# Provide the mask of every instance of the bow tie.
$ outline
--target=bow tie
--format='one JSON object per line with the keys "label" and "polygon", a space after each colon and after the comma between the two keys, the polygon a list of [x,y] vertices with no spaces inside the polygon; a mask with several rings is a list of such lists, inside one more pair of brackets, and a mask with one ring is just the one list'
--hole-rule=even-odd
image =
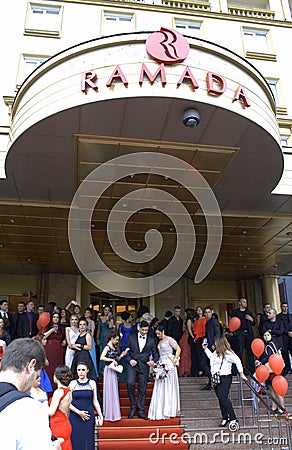
{"label": "bow tie", "polygon": [[140,340],[141,339],[145,339],[147,337],[145,336],[139,335]]}

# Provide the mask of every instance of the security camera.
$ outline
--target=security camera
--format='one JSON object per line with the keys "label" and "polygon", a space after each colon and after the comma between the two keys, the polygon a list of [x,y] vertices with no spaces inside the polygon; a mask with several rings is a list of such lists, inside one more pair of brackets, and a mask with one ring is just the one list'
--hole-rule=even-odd
{"label": "security camera", "polygon": [[188,127],[195,127],[199,125],[200,121],[200,113],[195,109],[188,109],[184,111],[183,118],[183,124]]}

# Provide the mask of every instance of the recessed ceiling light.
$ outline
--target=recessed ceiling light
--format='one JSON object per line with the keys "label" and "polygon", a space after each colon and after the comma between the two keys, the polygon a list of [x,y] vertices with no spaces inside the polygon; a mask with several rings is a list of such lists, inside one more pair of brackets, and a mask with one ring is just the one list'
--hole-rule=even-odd
{"label": "recessed ceiling light", "polygon": [[244,235],[248,234],[247,233],[247,230],[243,230],[240,232]]}
{"label": "recessed ceiling light", "polygon": [[5,246],[2,244],[0,244],[0,248],[3,248]]}
{"label": "recessed ceiling light", "polygon": [[246,247],[246,250],[249,251],[251,250],[251,247]]}
{"label": "recessed ceiling light", "polygon": [[27,258],[27,262],[31,263],[30,262],[33,260],[31,258]]}
{"label": "recessed ceiling light", "polygon": [[239,257],[243,257],[243,254],[241,253],[238,254]]}
{"label": "recessed ceiling light", "polygon": [[10,219],[10,223],[13,224],[15,223],[15,219]]}
{"label": "recessed ceiling light", "polygon": [[289,231],[285,234],[288,236],[292,236],[292,231]]}

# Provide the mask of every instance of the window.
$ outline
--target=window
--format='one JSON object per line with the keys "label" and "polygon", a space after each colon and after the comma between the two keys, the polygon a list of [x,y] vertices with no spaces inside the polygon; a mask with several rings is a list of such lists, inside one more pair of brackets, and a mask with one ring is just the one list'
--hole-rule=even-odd
{"label": "window", "polygon": [[175,28],[183,34],[195,37],[201,36],[201,28],[202,24],[201,22],[193,21],[189,21],[179,20],[175,19]]}
{"label": "window", "polygon": [[281,143],[282,147],[289,147],[289,143],[290,137],[288,136],[281,136]]}
{"label": "window", "polygon": [[267,79],[267,83],[268,83],[271,90],[273,94],[276,106],[276,107],[280,106],[279,97],[279,95],[277,85],[278,81],[276,80],[271,80]]}
{"label": "window", "polygon": [[41,64],[49,58],[49,56],[38,56],[26,55],[22,55],[22,57],[20,63],[19,71],[17,79],[17,86],[21,85],[28,76]]}
{"label": "window", "polygon": [[134,30],[134,22],[132,14],[125,14],[105,12],[104,14],[103,29],[103,35],[106,35],[120,33],[130,32]]}
{"label": "window", "polygon": [[61,6],[46,5],[33,3],[29,3],[28,8],[25,27],[25,34],[29,34],[45,36],[54,37],[59,37],[61,32],[62,18],[62,12],[63,10]]}
{"label": "window", "polygon": [[268,37],[268,31],[266,30],[249,29],[245,28],[243,31],[244,37],[244,42],[246,50],[248,51],[260,53],[270,53]]}

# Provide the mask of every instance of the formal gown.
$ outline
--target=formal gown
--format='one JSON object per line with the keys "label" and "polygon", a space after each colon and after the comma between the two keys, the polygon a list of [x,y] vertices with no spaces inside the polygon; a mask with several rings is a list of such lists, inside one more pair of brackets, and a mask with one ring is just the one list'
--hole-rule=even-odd
{"label": "formal gown", "polygon": [[56,367],[60,365],[64,365],[65,355],[65,351],[63,345],[62,347],[62,342],[65,338],[63,327],[59,327],[57,334],[54,332],[48,336],[47,340],[46,349],[46,356],[49,362],[49,366],[46,366],[46,371],[52,384],[53,388],[56,386],[53,380],[54,372]]}
{"label": "formal gown", "polygon": [[[118,383],[117,372],[109,368],[110,363],[106,363],[104,368],[103,385],[103,411],[104,419],[110,421],[117,421],[121,419],[121,415],[119,397]],[[106,357],[111,359],[115,361],[119,353],[117,351],[107,346],[108,350]]]}
{"label": "formal gown", "polygon": [[[100,330],[99,337],[99,341],[100,355],[101,355],[104,348],[107,343],[107,338],[108,334],[111,329],[109,326],[110,319],[107,319],[104,323],[99,317],[99,326]],[[99,364],[99,375],[102,376],[104,371],[105,363],[104,361],[100,361]]]}
{"label": "formal gown", "polygon": [[180,402],[179,387],[177,369],[172,362],[168,355],[173,355],[173,350],[177,345],[175,341],[171,341],[168,338],[165,342],[159,341],[158,345],[159,357],[159,362],[167,364],[169,369],[167,376],[161,379],[155,379],[155,381],[150,404],[148,414],[148,418],[154,420],[161,420],[176,417],[180,411]]}
{"label": "formal gown", "polygon": [[[72,363],[75,352],[73,349],[69,348],[68,344],[67,346],[65,356],[65,365],[70,368],[71,368]],[[74,344],[79,335],[79,331],[75,331],[69,327],[69,337],[71,344]]]}
{"label": "formal gown", "polygon": [[[87,350],[81,349],[83,350],[76,350],[73,358],[71,367],[71,371],[75,379],[79,378],[78,377],[77,372],[77,366],[78,364],[83,362],[87,364],[89,370],[88,375],[89,378],[94,380],[97,384],[98,383],[97,374],[95,370],[93,362],[89,351]],[[77,344],[86,345],[86,334],[82,336],[79,335],[75,343]]]}
{"label": "formal gown", "polygon": [[76,386],[72,389],[72,404],[78,409],[87,411],[90,416],[89,420],[83,421],[81,417],[72,411],[70,411],[69,418],[72,427],[71,440],[73,450],[95,450],[94,436],[95,421],[93,399],[93,392],[89,380],[85,383],[81,383],[77,380]]}
{"label": "formal gown", "polygon": [[[123,323],[121,323],[119,327],[119,332],[121,336],[120,342],[121,346],[121,352],[125,350],[127,341],[133,329],[134,325],[133,323],[129,328],[125,327]],[[123,365],[124,369],[122,373],[118,375],[118,378],[119,382],[126,382],[127,380],[127,369],[128,363],[125,357],[124,356],[120,362]]]}
{"label": "formal gown", "polygon": [[[54,415],[50,417],[50,427],[53,435],[59,438],[61,437],[64,439],[64,443],[62,443],[62,450],[72,450],[71,439],[70,440],[72,430],[70,422],[66,414],[58,408],[57,409]],[[60,388],[64,391],[60,401],[61,402],[66,395],[70,392],[70,388]],[[49,401],[49,405],[51,403],[52,397]]]}
{"label": "formal gown", "polygon": [[90,351],[90,353],[94,366],[97,375],[98,377],[98,372],[96,356],[96,351],[94,337],[92,333],[92,329],[90,324],[88,322],[87,327],[87,331],[91,334],[92,340],[92,347]]}

